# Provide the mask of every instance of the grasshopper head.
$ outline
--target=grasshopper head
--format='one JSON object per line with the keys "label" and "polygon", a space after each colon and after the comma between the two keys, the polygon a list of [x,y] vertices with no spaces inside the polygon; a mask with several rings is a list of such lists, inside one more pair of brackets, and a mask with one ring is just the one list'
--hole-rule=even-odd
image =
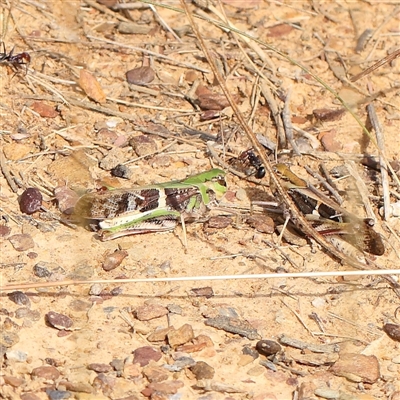
{"label": "grasshopper head", "polygon": [[225,172],[224,175],[218,175],[207,183],[206,184],[209,190],[210,190],[215,193],[215,196],[216,200],[221,200],[222,196],[226,193],[226,187]]}
{"label": "grasshopper head", "polygon": [[218,200],[222,198],[226,191],[225,171],[216,168],[205,172],[191,176],[181,182],[187,185],[191,185],[197,187],[199,190],[204,204],[209,204],[210,200],[209,193],[214,193],[216,199]]}
{"label": "grasshopper head", "polygon": [[212,192],[214,193],[215,197],[216,200],[220,200],[226,192],[227,190],[227,186],[225,178],[226,173],[222,170],[218,169],[213,169],[209,171],[208,170],[209,175],[209,179],[204,182],[204,184],[207,188],[207,192],[211,191]]}

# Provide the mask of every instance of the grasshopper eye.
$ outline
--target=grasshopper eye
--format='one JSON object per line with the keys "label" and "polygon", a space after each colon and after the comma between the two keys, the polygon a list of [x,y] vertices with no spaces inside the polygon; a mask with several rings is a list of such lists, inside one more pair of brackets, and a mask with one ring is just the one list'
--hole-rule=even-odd
{"label": "grasshopper eye", "polygon": [[226,181],[224,176],[218,176],[215,178],[215,182],[216,182],[220,185],[226,187],[227,185]]}

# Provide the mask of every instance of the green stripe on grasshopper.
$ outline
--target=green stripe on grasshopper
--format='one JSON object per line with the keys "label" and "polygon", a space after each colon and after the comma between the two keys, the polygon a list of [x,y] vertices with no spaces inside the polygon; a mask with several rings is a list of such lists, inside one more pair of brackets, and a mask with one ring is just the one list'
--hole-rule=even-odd
{"label": "green stripe on grasshopper", "polygon": [[156,209],[144,213],[123,215],[114,219],[104,220],[99,223],[101,230],[100,234],[103,241],[109,240],[128,235],[155,232],[164,232],[172,230],[176,227],[178,219],[180,218],[180,212],[164,209]]}
{"label": "green stripe on grasshopper", "polygon": [[75,208],[76,214],[88,220],[96,220],[101,230],[102,240],[108,240],[127,235],[151,232],[162,232],[174,229],[181,216],[183,220],[186,215],[195,216],[203,211],[212,201],[221,199],[226,191],[225,172],[219,169],[214,169],[189,177],[181,181],[174,181],[128,189],[118,189],[85,194],[78,202]]}

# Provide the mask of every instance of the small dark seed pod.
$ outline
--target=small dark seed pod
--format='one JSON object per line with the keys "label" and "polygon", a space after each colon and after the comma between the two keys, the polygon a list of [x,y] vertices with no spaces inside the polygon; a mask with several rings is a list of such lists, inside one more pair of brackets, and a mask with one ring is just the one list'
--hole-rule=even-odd
{"label": "small dark seed pod", "polygon": [[388,323],[383,326],[384,333],[385,332],[392,340],[399,341],[400,343],[400,325]]}
{"label": "small dark seed pod", "polygon": [[268,357],[268,356],[273,355],[281,351],[281,347],[277,342],[269,340],[261,340],[257,342],[256,346],[256,350],[261,354]]}
{"label": "small dark seed pod", "polygon": [[34,188],[27,188],[22,194],[20,197],[19,201],[20,207],[21,212],[27,214],[32,214],[39,210],[41,210],[40,209],[42,205],[42,195],[40,191],[38,189]]}

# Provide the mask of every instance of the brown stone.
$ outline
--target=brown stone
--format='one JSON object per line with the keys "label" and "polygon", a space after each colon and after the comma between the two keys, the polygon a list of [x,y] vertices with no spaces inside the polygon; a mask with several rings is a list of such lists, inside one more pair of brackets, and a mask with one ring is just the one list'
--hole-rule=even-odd
{"label": "brown stone", "polygon": [[3,377],[5,384],[7,384],[14,387],[18,387],[24,384],[25,382],[23,378],[21,378],[5,375]]}
{"label": "brown stone", "polygon": [[400,391],[397,391],[393,393],[391,397],[391,400],[400,400]]}
{"label": "brown stone", "polygon": [[106,375],[102,373],[99,373],[93,382],[93,389],[94,387],[96,391],[102,391],[105,396],[109,396],[112,392],[116,382],[116,378],[112,376]]}
{"label": "brown stone", "polygon": [[149,384],[148,389],[154,391],[169,394],[173,394],[177,393],[178,389],[182,388],[185,384],[181,381],[177,380],[173,381],[161,382],[154,382]]}
{"label": "brown stone", "polygon": [[58,379],[60,375],[60,372],[55,367],[51,366],[42,366],[40,367],[34,368],[31,373],[32,377],[41,378],[48,380],[52,380],[54,381]]}
{"label": "brown stone", "polygon": [[149,381],[150,382],[160,382],[164,381],[168,379],[169,375],[168,371],[165,368],[157,366],[151,365],[149,365],[143,369],[143,373]]}
{"label": "brown stone", "polygon": [[34,111],[38,113],[41,117],[48,118],[54,118],[59,115],[59,114],[54,107],[41,101],[37,101],[33,103],[32,102],[31,109]]}
{"label": "brown stone", "polygon": [[143,376],[142,375],[141,367],[136,364],[130,364],[128,363],[123,366],[123,376],[130,379],[135,378]]}
{"label": "brown stone", "polygon": [[215,369],[205,362],[201,361],[199,361],[191,368],[190,369],[195,376],[197,380],[206,379],[213,379],[215,374]]}
{"label": "brown stone", "polygon": [[29,234],[17,234],[10,236],[8,239],[14,248],[16,250],[22,252],[34,247],[34,242],[32,238]]}
{"label": "brown stone", "polygon": [[109,364],[99,363],[92,363],[87,366],[88,371],[89,370],[92,370],[98,373],[105,373],[109,372],[113,369]]}
{"label": "brown stone", "polygon": [[118,267],[122,262],[128,255],[128,252],[124,250],[116,250],[114,253],[107,255],[102,265],[103,269],[108,272]]}
{"label": "brown stone", "polygon": [[147,338],[148,341],[151,342],[157,342],[164,341],[166,338],[168,333],[176,328],[172,327],[174,326],[170,326],[166,328],[159,329],[150,334]]}
{"label": "brown stone", "polygon": [[65,387],[66,390],[74,392],[83,393],[91,393],[93,392],[93,388],[89,383],[83,382],[79,382],[63,381],[59,383],[59,384]]}
{"label": "brown stone", "polygon": [[352,381],[356,382],[375,383],[380,377],[380,372],[379,363],[377,357],[373,355],[369,356],[360,354],[346,353],[340,355],[339,359],[333,364],[330,370],[335,375],[344,377]]}
{"label": "brown stone", "polygon": [[140,364],[141,367],[148,365],[151,360],[156,361],[156,362],[160,360],[162,356],[161,352],[156,350],[153,348],[149,346],[145,346],[137,349],[133,352],[134,355],[133,364]]}
{"label": "brown stone", "polygon": [[172,347],[176,347],[180,345],[184,344],[194,339],[194,335],[192,326],[188,324],[184,324],[184,325],[179,328],[180,329],[170,331],[167,335],[168,341],[168,342]]}
{"label": "brown stone", "polygon": [[194,344],[187,344],[182,346],[178,346],[176,350],[180,352],[191,353],[197,352],[202,350],[207,347],[207,344],[205,343],[198,343]]}
{"label": "brown stone", "polygon": [[30,393],[25,393],[21,395],[20,399],[23,400],[41,400],[40,398],[33,393],[28,392]]}
{"label": "brown stone", "polygon": [[318,138],[321,142],[322,145],[326,151],[334,152],[342,149],[342,145],[336,140],[337,132],[333,130],[332,131],[324,132],[320,134]]}
{"label": "brown stone", "polygon": [[168,312],[167,308],[160,305],[154,304],[145,304],[137,309],[135,315],[136,313],[136,318],[141,321],[146,321],[164,316],[168,314]]}
{"label": "brown stone", "polygon": [[53,327],[60,330],[67,330],[71,328],[73,324],[73,322],[71,318],[70,318],[66,315],[54,312],[55,311],[51,311],[47,313],[45,317],[48,324]]}
{"label": "brown stone", "polygon": [[400,325],[397,324],[387,323],[383,326],[383,330],[392,340],[400,342]]}

